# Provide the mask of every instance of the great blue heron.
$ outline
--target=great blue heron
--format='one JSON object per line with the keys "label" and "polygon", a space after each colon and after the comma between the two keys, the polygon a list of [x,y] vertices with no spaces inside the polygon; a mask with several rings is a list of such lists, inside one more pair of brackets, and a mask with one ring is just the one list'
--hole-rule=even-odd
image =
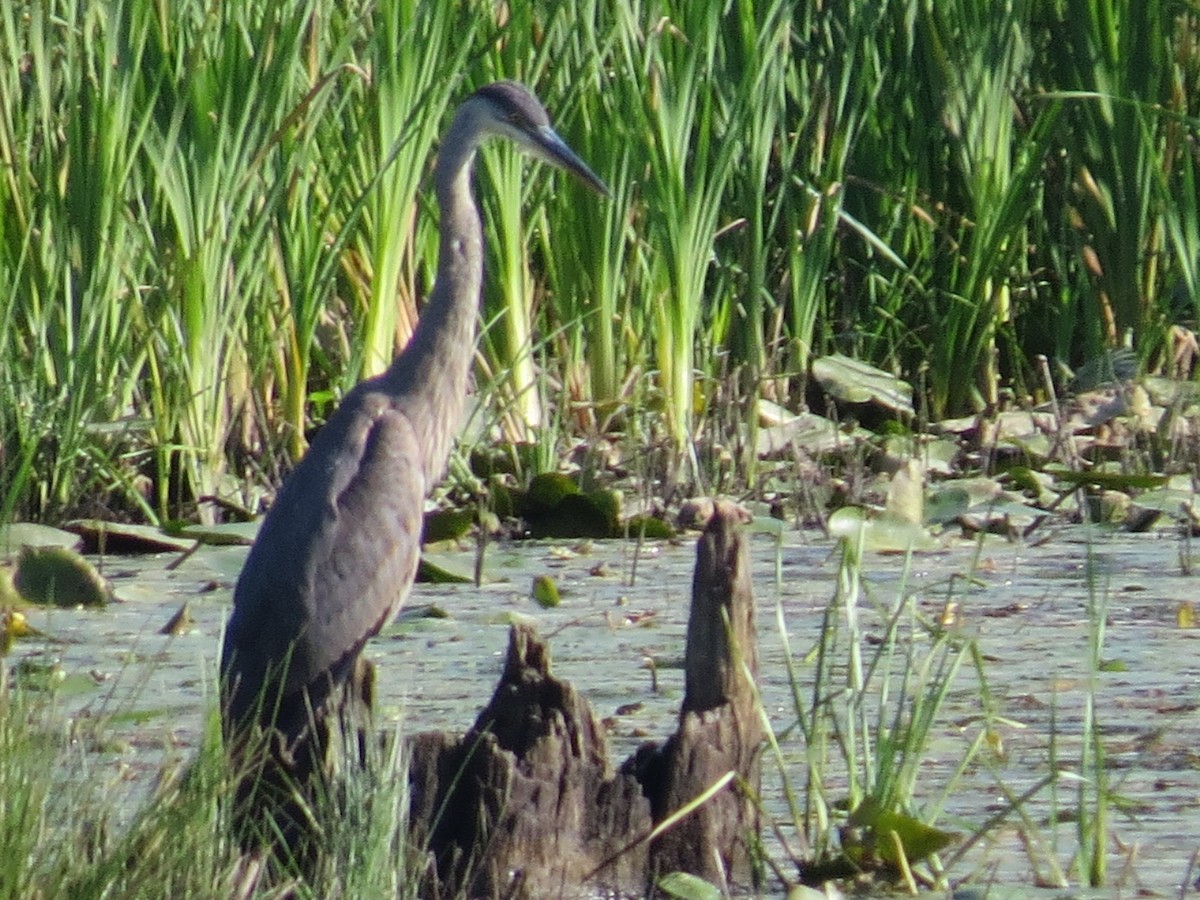
{"label": "great blue heron", "polygon": [[[552,129],[542,105],[523,85],[505,81],[480,88],[460,106],[440,148],[434,179],[441,214],[439,260],[433,292],[408,345],[383,374],[360,383],[348,393],[282,487],[263,522],[238,581],[220,660],[224,735],[236,764],[243,767],[235,818],[262,826],[253,841],[277,829],[289,843],[305,829],[301,821],[261,821],[289,805],[266,788],[286,793],[313,776],[324,763],[333,720],[349,705],[370,706],[369,684],[363,684],[361,652],[366,642],[393,618],[408,593],[417,570],[425,494],[441,476],[467,394],[483,268],[482,227],[470,184],[477,147],[489,136],[505,137],[532,155],[573,174],[603,195],[608,188]],[[251,743],[258,748],[257,763],[246,759]]]}

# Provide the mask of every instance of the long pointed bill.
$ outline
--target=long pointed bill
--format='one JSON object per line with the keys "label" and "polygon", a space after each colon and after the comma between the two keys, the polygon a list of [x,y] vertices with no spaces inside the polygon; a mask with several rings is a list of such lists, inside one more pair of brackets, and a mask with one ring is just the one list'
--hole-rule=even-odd
{"label": "long pointed bill", "polygon": [[542,126],[531,133],[532,142],[540,157],[546,161],[573,174],[594,190],[606,197],[611,196],[607,186],[562,139],[550,126]]}

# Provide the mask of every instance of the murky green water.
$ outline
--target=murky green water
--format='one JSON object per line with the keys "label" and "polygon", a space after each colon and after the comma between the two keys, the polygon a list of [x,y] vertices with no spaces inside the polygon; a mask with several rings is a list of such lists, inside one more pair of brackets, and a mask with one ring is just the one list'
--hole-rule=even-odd
{"label": "murky green water", "polygon": [[[1112,876],[1127,897],[1139,888],[1176,896],[1200,837],[1200,633],[1177,625],[1177,607],[1195,595],[1196,578],[1180,572],[1178,539],[1168,535],[1111,536],[1064,529],[1039,549],[994,540],[980,551],[970,542],[915,559],[907,571],[901,557],[871,556],[864,565],[864,590],[871,601],[890,606],[904,583],[935,616],[951,596],[958,604],[960,630],[978,637],[995,711],[1012,723],[999,726],[1003,752],[963,773],[946,801],[942,826],[965,832],[1003,807],[1003,789],[1018,795],[1049,771],[1052,718],[1060,765],[1077,761],[1087,692],[1089,554],[1097,590],[1107,591],[1107,639],[1103,658],[1121,664],[1099,677],[1097,713],[1107,748],[1110,780],[1129,811],[1111,810]],[[601,543],[578,555],[549,542],[494,549],[488,563],[493,582],[483,587],[417,585],[408,606],[434,602],[452,615],[450,619],[424,619],[392,626],[369,647],[380,673],[381,715],[412,730],[465,729],[488,697],[499,673],[511,614],[531,615],[550,638],[557,673],[575,682],[610,725],[614,764],[644,740],[668,735],[683,691],[682,655],[695,545],[644,547],[632,587],[633,544]],[[111,779],[113,802],[129,809],[142,800],[166,756],[186,758],[200,740],[204,714],[212,708],[218,643],[244,549],[215,549],[197,554],[170,571],[173,556],[103,559],[120,601],[104,610],[31,611],[31,624],[67,642],[49,647],[68,673],[86,673],[96,686],[60,699],[67,717],[111,717],[91,753],[98,776]],[[777,730],[794,721],[775,610],[780,604],[802,684],[808,689],[812,669],[804,657],[816,642],[825,607],[834,593],[837,565],[830,541],[792,531],[779,549],[769,535],[752,538],[759,625],[761,689]],[[929,798],[939,796],[981,725],[981,691],[965,669],[943,712],[921,776]],[[1013,819],[972,851],[956,872],[991,871],[997,883],[1033,882],[1028,857]],[[554,574],[564,591],[561,607],[543,611],[528,598],[531,578]],[[196,623],[192,631],[174,638],[156,633],[186,599]],[[774,814],[786,820],[778,773],[768,763],[764,780]],[[1058,860],[1066,868],[1074,841],[1073,825],[1059,828]],[[1062,782],[1058,801],[1064,809],[1076,805],[1073,782]],[[1050,813],[1046,792],[1028,806],[1035,820]],[[792,737],[784,749],[794,763],[804,750]],[[645,660],[658,660],[657,691]],[[40,655],[37,643],[23,643],[21,653]],[[863,620],[877,631],[879,618],[866,611]],[[461,567],[470,568],[472,551],[463,550]],[[782,583],[776,591],[777,551]]]}

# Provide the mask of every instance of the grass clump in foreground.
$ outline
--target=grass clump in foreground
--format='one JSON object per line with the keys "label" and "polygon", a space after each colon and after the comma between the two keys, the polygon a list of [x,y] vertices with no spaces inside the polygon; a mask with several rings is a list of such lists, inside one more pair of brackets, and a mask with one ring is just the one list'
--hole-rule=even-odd
{"label": "grass clump in foreground", "polygon": [[346,780],[339,810],[354,813],[322,818],[333,823],[325,847],[330,848],[320,872],[308,883],[285,872],[267,881],[256,862],[240,856],[229,825],[227,803],[234,783],[223,751],[215,706],[211,709],[200,751],[185,769],[164,770],[150,797],[130,813],[117,806],[118,792],[89,757],[88,741],[74,740],[51,693],[27,690],[6,681],[0,684],[0,847],[0,900],[28,900],[32,898],[187,898],[191,900],[289,896],[297,898],[415,896],[419,872],[407,870],[405,811],[407,784],[400,752],[388,752],[373,776]]}

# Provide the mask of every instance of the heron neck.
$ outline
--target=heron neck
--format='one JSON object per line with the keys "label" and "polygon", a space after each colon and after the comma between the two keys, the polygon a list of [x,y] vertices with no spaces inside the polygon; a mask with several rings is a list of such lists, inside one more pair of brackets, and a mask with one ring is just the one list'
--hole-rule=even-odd
{"label": "heron neck", "polygon": [[440,209],[440,239],[436,282],[408,345],[381,378],[409,420],[423,449],[427,485],[440,478],[465,405],[474,346],[483,268],[482,226],[472,191],[472,173],[478,139],[461,115],[455,121],[442,144],[435,172],[436,193]]}

